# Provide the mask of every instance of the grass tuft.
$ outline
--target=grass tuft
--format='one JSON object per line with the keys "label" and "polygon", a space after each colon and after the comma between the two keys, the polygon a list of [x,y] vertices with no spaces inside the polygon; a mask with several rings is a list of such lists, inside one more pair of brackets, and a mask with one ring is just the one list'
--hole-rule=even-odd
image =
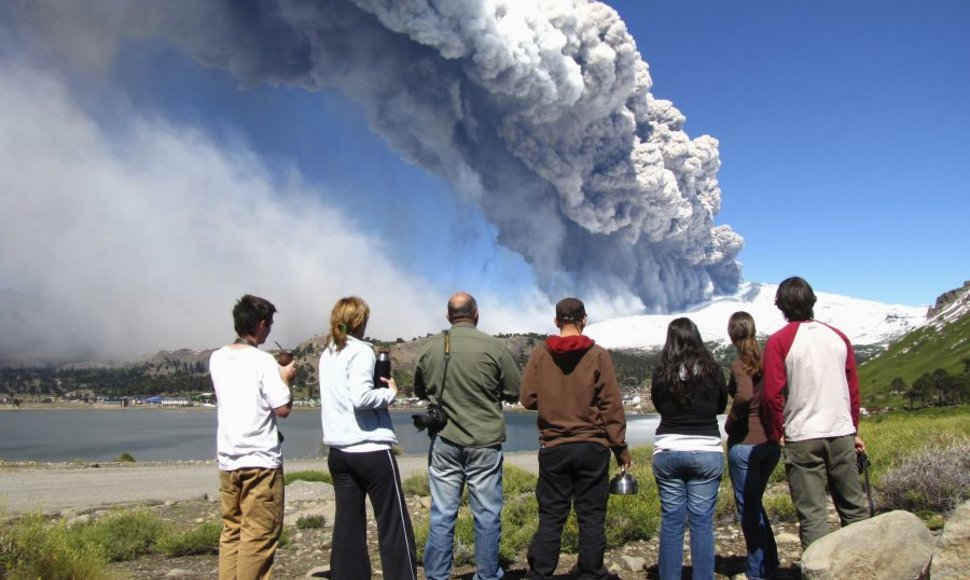
{"label": "grass tuft", "polygon": [[289,485],[295,481],[322,482],[332,484],[332,476],[327,472],[319,470],[300,470],[302,471],[284,472],[284,485]]}
{"label": "grass tuft", "polygon": [[787,521],[792,522],[796,520],[797,515],[796,510],[786,487],[784,489],[776,493],[766,492],[762,500],[763,505],[771,521]]}
{"label": "grass tuft", "polygon": [[79,549],[84,546],[96,546],[108,562],[130,561],[142,555],[152,552],[159,537],[165,532],[166,524],[155,515],[145,510],[115,512],[93,521],[69,527],[69,538]]}
{"label": "grass tuft", "polygon": [[405,479],[402,483],[402,488],[406,497],[430,497],[430,491],[429,482],[427,474],[415,474]]}
{"label": "grass tuft", "polygon": [[217,554],[222,528],[221,522],[209,521],[187,531],[166,534],[159,540],[157,550],[168,557],[177,557],[193,555]]}
{"label": "grass tuft", "polygon": [[326,523],[326,519],[324,515],[320,514],[315,514],[313,515],[307,515],[299,517],[296,523],[296,527],[301,530],[310,529],[320,529],[325,527]]}
{"label": "grass tuft", "polygon": [[108,577],[104,567],[103,555],[95,546],[71,541],[70,532],[65,523],[50,524],[41,515],[32,515],[0,525],[0,578],[19,579],[60,578],[100,580]]}

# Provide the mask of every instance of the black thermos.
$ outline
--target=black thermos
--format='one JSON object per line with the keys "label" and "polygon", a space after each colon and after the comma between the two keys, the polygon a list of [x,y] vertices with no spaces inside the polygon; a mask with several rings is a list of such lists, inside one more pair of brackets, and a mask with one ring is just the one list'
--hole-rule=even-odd
{"label": "black thermos", "polygon": [[391,362],[388,350],[379,350],[377,354],[374,373],[374,388],[378,388],[387,387],[387,383],[381,381],[381,378],[390,379],[391,377]]}

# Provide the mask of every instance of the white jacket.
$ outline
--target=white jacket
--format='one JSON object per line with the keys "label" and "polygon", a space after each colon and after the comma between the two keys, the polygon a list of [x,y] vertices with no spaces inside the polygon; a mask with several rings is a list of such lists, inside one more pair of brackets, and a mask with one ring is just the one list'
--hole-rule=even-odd
{"label": "white jacket", "polygon": [[338,353],[331,343],[321,355],[319,367],[321,412],[324,444],[337,448],[366,443],[396,444],[397,440],[387,408],[396,398],[388,388],[374,388],[373,380],[376,358],[372,345],[352,337],[348,337],[346,346]]}

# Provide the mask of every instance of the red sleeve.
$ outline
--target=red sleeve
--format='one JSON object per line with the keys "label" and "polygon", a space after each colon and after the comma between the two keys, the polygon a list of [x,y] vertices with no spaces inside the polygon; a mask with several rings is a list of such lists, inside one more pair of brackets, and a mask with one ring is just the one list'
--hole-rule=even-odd
{"label": "red sleeve", "polygon": [[766,344],[763,356],[764,378],[762,407],[765,412],[762,415],[762,420],[768,440],[779,441],[784,434],[784,413],[785,401],[784,390],[787,385],[787,377],[785,361],[798,328],[798,323],[791,323],[780,330],[770,337]]}
{"label": "red sleeve", "polygon": [[858,432],[860,417],[860,408],[861,402],[860,397],[859,384],[854,354],[854,350],[847,340],[846,343],[848,348],[847,352],[846,369],[850,399],[852,420],[857,432]]}

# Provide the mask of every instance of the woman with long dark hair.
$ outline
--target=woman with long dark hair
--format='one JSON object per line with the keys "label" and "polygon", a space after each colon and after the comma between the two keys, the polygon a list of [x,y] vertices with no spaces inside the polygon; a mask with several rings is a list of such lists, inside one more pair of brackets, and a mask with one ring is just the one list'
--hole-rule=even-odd
{"label": "woman with long dark hair", "polygon": [[661,580],[681,579],[685,522],[690,526],[690,548],[693,578],[697,580],[708,580],[714,577],[715,554],[713,516],[723,470],[723,454],[717,416],[725,410],[727,402],[727,387],[722,370],[704,344],[696,325],[687,318],[677,318],[669,324],[660,364],[653,373],[651,392],[653,404],[661,416],[654,443],[653,469],[659,491],[662,513],[660,537],[659,570]]}
{"label": "woman with long dark hair", "polygon": [[352,296],[338,300],[331,313],[329,333],[319,366],[323,443],[329,446],[328,467],[333,480],[336,508],[332,539],[330,570],[332,578],[365,579],[372,577],[366,537],[365,496],[370,498],[377,523],[383,578],[416,580],[416,554],[413,531],[402,488],[399,469],[392,448],[397,442],[387,407],[395,400],[398,389],[394,379],[381,379],[386,384],[374,385],[375,357],[373,346],[362,340],[369,317],[369,307],[360,297]]}
{"label": "woman with long dark hair", "polygon": [[746,573],[748,579],[772,578],[778,568],[778,553],[771,526],[762,503],[762,498],[771,474],[780,459],[780,446],[767,440],[761,417],[761,405],[764,373],[760,346],[757,341],[755,321],[749,313],[740,311],[731,315],[728,325],[728,334],[738,354],[737,358],[732,362],[729,392],[733,399],[725,429],[728,435],[728,464],[733,487],[738,517],[747,546]]}

